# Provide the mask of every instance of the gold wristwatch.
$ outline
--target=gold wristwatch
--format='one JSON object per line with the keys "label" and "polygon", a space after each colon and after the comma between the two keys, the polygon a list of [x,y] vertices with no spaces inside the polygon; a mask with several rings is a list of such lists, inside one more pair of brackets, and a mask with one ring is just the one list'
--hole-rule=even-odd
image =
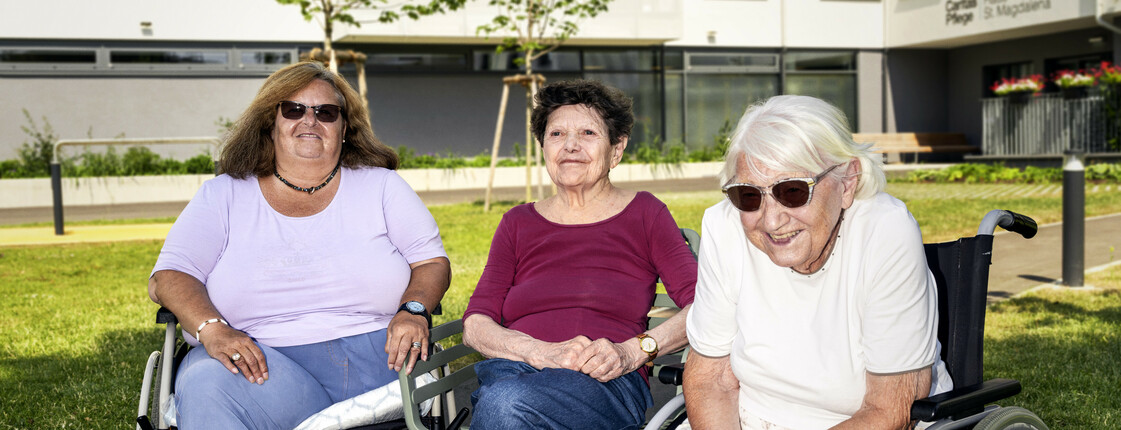
{"label": "gold wristwatch", "polygon": [[641,333],[636,336],[639,340],[641,350],[648,354],[650,363],[657,357],[658,350],[659,350],[657,341],[652,337],[645,333]]}

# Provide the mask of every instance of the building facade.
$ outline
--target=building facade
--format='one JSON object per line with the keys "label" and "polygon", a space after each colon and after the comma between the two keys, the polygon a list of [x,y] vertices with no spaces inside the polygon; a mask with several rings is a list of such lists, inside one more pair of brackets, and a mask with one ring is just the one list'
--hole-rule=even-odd
{"label": "building facade", "polygon": [[[777,94],[804,94],[825,98],[845,111],[855,132],[960,132],[980,147],[981,125],[980,102],[995,79],[1091,66],[1117,58],[1113,18],[1121,9],[1114,0],[672,0],[614,0],[608,13],[581,23],[579,35],[534,65],[550,81],[574,78],[597,79],[618,87],[634,98],[638,119],[631,144],[683,143],[691,147],[709,145],[753,103]],[[185,2],[131,0],[0,2],[0,159],[13,158],[20,145],[29,139],[22,128],[47,121],[60,138],[142,138],[214,136],[246,107],[266,75],[323,43],[318,23],[305,21],[295,6],[281,6],[273,0],[200,0]],[[475,31],[498,12],[482,2],[472,2],[462,11],[387,24],[376,23],[376,11],[358,11],[362,26],[335,29],[335,48],[365,52],[366,85],[374,130],[389,146],[407,146],[419,153],[473,155],[490,151],[502,90],[502,77],[517,73],[516,53],[495,53],[500,37],[484,38]],[[518,86],[510,91],[502,138],[503,155],[524,144],[525,93]],[[170,148],[172,155],[191,156],[207,147]],[[339,70],[356,84],[355,66],[346,64]]]}

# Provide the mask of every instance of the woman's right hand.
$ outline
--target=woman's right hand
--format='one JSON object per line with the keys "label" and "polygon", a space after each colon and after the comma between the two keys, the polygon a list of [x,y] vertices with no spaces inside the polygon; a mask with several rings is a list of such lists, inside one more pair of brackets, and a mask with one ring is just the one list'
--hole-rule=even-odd
{"label": "woman's right hand", "polygon": [[562,368],[580,372],[583,364],[580,360],[585,349],[591,346],[593,342],[588,338],[584,336],[578,336],[567,341],[552,343],[544,342],[545,347],[535,348],[533,352],[525,361],[532,366],[538,369],[553,368]]}
{"label": "woman's right hand", "polygon": [[208,324],[198,335],[206,341],[201,344],[210,356],[221,363],[234,374],[240,373],[251,383],[263,384],[269,377],[266,360],[263,353],[257,344],[245,333],[222,324]]}

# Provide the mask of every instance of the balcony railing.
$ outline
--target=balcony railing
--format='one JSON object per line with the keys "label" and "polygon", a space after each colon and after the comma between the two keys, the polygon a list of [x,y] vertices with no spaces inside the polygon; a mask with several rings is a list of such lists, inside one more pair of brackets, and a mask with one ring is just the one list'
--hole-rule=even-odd
{"label": "balcony railing", "polygon": [[1060,94],[1041,94],[1021,101],[1011,97],[982,99],[983,123],[982,154],[987,155],[1061,155],[1067,150],[1080,150],[1088,153],[1116,151],[1109,143],[1121,141],[1121,121],[1108,112],[1111,105],[1115,109],[1121,106],[1121,98],[1114,96],[1109,100],[1099,92],[1093,92],[1086,96],[1078,98],[1065,98]]}

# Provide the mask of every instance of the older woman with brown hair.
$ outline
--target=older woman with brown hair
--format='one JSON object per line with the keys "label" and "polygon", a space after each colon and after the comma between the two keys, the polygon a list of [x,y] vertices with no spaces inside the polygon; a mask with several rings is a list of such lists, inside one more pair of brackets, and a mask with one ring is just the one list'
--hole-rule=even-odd
{"label": "older woman with brown hair", "polygon": [[[490,359],[475,365],[480,387],[472,396],[475,409],[472,427],[482,429],[516,429],[539,428],[606,429],[637,428],[652,402],[647,383],[647,362],[685,346],[684,324],[696,277],[696,263],[667,207],[650,193],[628,191],[613,186],[608,174],[621,160],[634,121],[630,100],[619,91],[591,80],[554,83],[539,90],[532,116],[533,133],[542,147],[547,169],[558,193],[541,201],[514,207],[504,215],[494,236],[487,264],[464,316],[464,342]],[[647,317],[660,276],[670,296],[684,310],[658,327],[647,331]]]}
{"label": "older woman with brown hair", "polygon": [[205,183],[173,225],[151,275],[148,288],[151,299],[172,311],[185,329],[187,341],[195,346],[180,365],[175,389],[179,428],[291,428],[325,407],[396,380],[399,368],[411,368],[416,358],[404,361],[410,350],[425,359],[431,308],[437,305],[450,284],[450,267],[434,220],[415,193],[395,172],[397,156],[374,136],[363,101],[344,79],[315,62],[290,65],[272,74],[226,138],[220,162],[221,175]]}

